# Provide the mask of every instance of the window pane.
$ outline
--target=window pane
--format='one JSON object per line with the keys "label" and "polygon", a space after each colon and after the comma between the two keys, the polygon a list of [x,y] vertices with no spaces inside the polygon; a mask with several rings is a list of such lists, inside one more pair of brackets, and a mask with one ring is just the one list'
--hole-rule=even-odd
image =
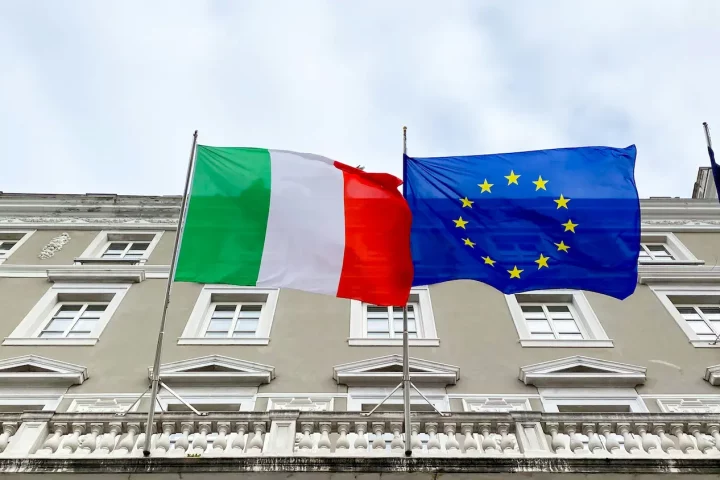
{"label": "window pane", "polygon": [[526,322],[530,333],[552,333],[552,330],[549,324],[546,320],[528,320]]}
{"label": "window pane", "polygon": [[62,332],[54,332],[44,331],[40,333],[39,337],[43,338],[52,337],[60,337],[62,336]]}
{"label": "window pane", "polygon": [[[394,323],[394,331],[396,335],[401,335],[403,330],[403,321],[401,320],[395,320]],[[413,320],[408,319],[408,332],[416,332],[416,322]]]}
{"label": "window pane", "polygon": [[230,319],[212,319],[209,325],[207,330],[217,332],[223,332],[227,333],[231,326],[232,320]]}
{"label": "window pane", "polygon": [[235,328],[235,332],[246,332],[254,334],[257,330],[258,320],[248,319],[238,319]]}
{"label": "window pane", "polygon": [[227,318],[231,319],[234,317],[236,309],[236,305],[216,305],[212,317],[213,319],[220,318]]}
{"label": "window pane", "polygon": [[708,307],[702,306],[704,307],[700,307],[700,309],[705,316],[707,320],[714,321],[720,320],[720,307]]}
{"label": "window pane", "polygon": [[56,319],[52,319],[44,329],[46,331],[60,332],[64,332],[71,324],[72,320],[66,319],[60,319],[54,318]]}
{"label": "window pane", "polygon": [[574,320],[554,320],[554,326],[558,333],[580,333],[578,326]]}
{"label": "window pane", "polygon": [[555,338],[554,334],[550,333],[550,334],[543,333],[541,334],[532,333],[531,335],[532,339],[547,339],[554,340]]}
{"label": "window pane", "polygon": [[698,334],[711,334],[713,333],[709,326],[705,322],[701,321],[687,321],[688,325],[690,325],[694,332]]}
{"label": "window pane", "polygon": [[106,309],[108,305],[106,304],[91,304],[93,305],[88,305],[88,306],[85,311],[88,312],[104,312]]}
{"label": "window pane", "polygon": [[128,244],[127,242],[112,242],[110,244],[106,250],[106,253],[115,252],[115,253],[124,251],[127,248]]}
{"label": "window pane", "polygon": [[6,251],[11,249],[16,243],[17,242],[7,242],[5,241],[0,243],[0,250]]}
{"label": "window pane", "polygon": [[204,336],[207,337],[217,338],[218,337],[227,337],[228,334],[227,331],[223,332],[215,332],[207,331]]}
{"label": "window pane", "polygon": [[578,333],[559,333],[558,336],[561,339],[572,339],[581,340],[583,339],[582,334]]}
{"label": "window pane", "polygon": [[367,329],[368,333],[373,332],[389,332],[389,324],[387,320],[370,319],[370,317],[367,321]]}
{"label": "window pane", "polygon": [[71,304],[63,304],[54,317],[59,318],[74,318],[81,309],[83,305]]}
{"label": "window pane", "polygon": [[370,332],[370,330],[367,334],[367,337],[370,338],[389,338],[389,332],[381,333],[383,332]]}
{"label": "window pane", "polygon": [[91,332],[95,327],[97,320],[90,320],[84,319],[78,321],[72,328],[72,332]]}
{"label": "window pane", "polygon": [[261,305],[242,305],[239,315],[239,318],[259,319],[261,313],[262,307]]}
{"label": "window pane", "polygon": [[82,332],[70,331],[66,336],[66,338],[86,338],[90,336],[90,332]]}
{"label": "window pane", "polygon": [[367,306],[367,315],[368,319],[373,318],[388,318],[388,309],[385,307]]}
{"label": "window pane", "polygon": [[146,251],[149,246],[149,242],[133,242],[130,251],[138,251],[142,252]]}

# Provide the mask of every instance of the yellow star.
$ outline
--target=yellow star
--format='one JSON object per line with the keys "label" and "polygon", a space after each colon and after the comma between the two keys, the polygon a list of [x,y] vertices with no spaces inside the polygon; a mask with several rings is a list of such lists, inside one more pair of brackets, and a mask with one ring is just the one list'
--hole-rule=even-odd
{"label": "yellow star", "polygon": [[481,189],[481,193],[482,193],[486,192],[491,193],[491,187],[495,184],[488,183],[487,179],[484,179],[484,181],[482,184],[478,184],[478,185]]}
{"label": "yellow star", "polygon": [[474,249],[475,243],[470,240],[469,238],[462,239],[464,242],[464,244]]}
{"label": "yellow star", "polygon": [[513,170],[511,170],[510,175],[504,177],[507,179],[508,179],[508,185],[513,184],[513,183],[517,185],[518,185],[517,179],[522,175],[516,175]]}
{"label": "yellow star", "polygon": [[568,250],[570,247],[564,244],[564,241],[559,242],[561,243],[556,243],[554,244],[558,247],[558,251],[562,251],[568,253]]}
{"label": "yellow star", "polygon": [[493,260],[488,256],[484,257],[482,257],[484,261],[485,264],[489,265],[494,267],[494,265],[496,262],[497,261]]}
{"label": "yellow star", "polygon": [[565,232],[570,231],[573,233],[575,233],[575,232],[574,228],[579,225],[578,224],[574,224],[570,219],[564,224],[560,224],[563,225],[565,228]]}
{"label": "yellow star", "polygon": [[561,194],[559,199],[553,200],[558,204],[557,209],[564,208],[568,209],[567,204],[571,199],[567,198],[566,198]]}
{"label": "yellow star", "polygon": [[460,216],[459,219],[452,221],[455,223],[456,227],[465,229],[465,225],[469,222],[465,220]]}
{"label": "yellow star", "polygon": [[513,270],[509,270],[506,272],[510,273],[510,278],[520,278],[520,273],[521,273],[525,270],[521,270],[516,267],[518,266],[514,266]]}
{"label": "yellow star", "polygon": [[538,191],[540,189],[546,190],[545,184],[549,182],[548,180],[543,180],[541,176],[540,175],[537,181],[533,181],[532,183],[536,185],[536,191]]}
{"label": "yellow star", "polygon": [[540,266],[538,266],[538,270],[543,267],[548,267],[547,261],[549,260],[549,257],[545,257],[541,252],[540,257],[540,258],[534,261]]}
{"label": "yellow star", "polygon": [[459,199],[462,203],[462,207],[468,207],[472,208],[472,204],[475,202],[470,200],[466,197],[464,198]]}

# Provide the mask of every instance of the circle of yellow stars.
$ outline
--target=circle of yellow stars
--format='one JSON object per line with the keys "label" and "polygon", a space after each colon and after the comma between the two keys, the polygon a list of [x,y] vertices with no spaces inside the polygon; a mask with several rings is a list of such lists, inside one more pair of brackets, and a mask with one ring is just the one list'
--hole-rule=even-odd
{"label": "circle of yellow stars", "polygon": [[[568,203],[572,200],[566,197],[561,193],[559,198],[553,200],[557,205],[556,210],[563,209],[569,210]],[[550,268],[548,262],[551,258],[540,252],[540,257],[534,261],[538,266],[538,270],[545,268]],[[509,174],[503,177],[507,180],[507,186],[514,185],[519,185],[518,181],[521,175],[511,170]],[[486,177],[482,183],[477,184],[480,189],[480,194],[488,193],[492,194],[492,188],[495,184],[489,183]],[[545,179],[540,175],[537,180],[532,181],[536,188],[535,191],[543,190],[547,191],[546,185],[550,181]],[[559,224],[564,228],[564,232],[576,233],[575,229],[579,224],[573,222],[569,217],[567,222]],[[520,269],[515,265],[512,270],[507,270],[510,279],[516,278],[520,279],[522,273],[526,270]],[[456,228],[461,228],[465,230],[469,221],[460,216],[453,220]],[[569,253],[570,246],[566,244],[563,239],[558,243],[554,243],[558,252]],[[459,198],[462,208],[471,208],[475,202],[467,197]],[[497,261],[488,256],[482,256],[484,264],[494,268]],[[464,245],[470,248],[474,248],[476,244],[469,238],[462,238]]]}

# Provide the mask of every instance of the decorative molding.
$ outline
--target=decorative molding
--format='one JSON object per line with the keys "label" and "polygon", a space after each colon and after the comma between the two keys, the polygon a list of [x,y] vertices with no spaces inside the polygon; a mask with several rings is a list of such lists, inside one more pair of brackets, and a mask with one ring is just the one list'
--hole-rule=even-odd
{"label": "decorative molding", "polygon": [[663,399],[657,399],[656,401],[658,406],[662,412],[679,413],[720,413],[720,396],[713,399],[685,398]]}
{"label": "decorative molding", "polygon": [[[160,378],[166,383],[189,384],[197,385],[204,384],[227,384],[247,386],[257,386],[268,383],[275,378],[275,367],[219,355],[210,355],[201,357],[164,364],[160,366]],[[153,367],[148,367],[148,377],[152,378]]]}
{"label": "decorative molding", "polygon": [[634,387],[640,384],[645,384],[647,368],[633,365],[582,356],[574,356],[526,366],[520,368],[519,379],[527,385],[533,385],[537,387],[580,387],[603,386],[618,387],[627,386]]}
{"label": "decorative molding", "polygon": [[704,379],[714,386],[720,386],[720,365],[715,365],[713,366],[707,367],[705,372]]}
{"label": "decorative molding", "polygon": [[[75,398],[68,408],[67,412],[76,413],[124,413],[133,404],[134,399],[130,398],[120,400],[116,398],[100,397],[94,398]],[[139,402],[137,402],[131,411],[135,411],[137,409]]]}
{"label": "decorative molding", "polygon": [[[378,386],[398,383],[402,377],[402,356],[395,354],[343,364],[333,367],[333,378],[340,384],[351,386],[367,385]],[[459,367],[437,362],[410,357],[409,361],[411,378],[417,384],[421,383],[428,384],[438,384],[443,386],[456,384],[459,379]]]}
{"label": "decorative molding", "polygon": [[464,411],[469,412],[498,412],[521,411],[531,411],[531,406],[528,398],[481,397],[475,397],[473,398],[463,398],[463,403]]}
{"label": "decorative molding", "polygon": [[0,361],[0,385],[43,386],[63,386],[68,387],[81,384],[89,377],[86,367],[31,354],[7,359]]}
{"label": "decorative molding", "polygon": [[55,237],[47,244],[46,244],[38,255],[38,258],[42,259],[46,259],[50,258],[55,255],[56,252],[62,250],[65,244],[69,242],[71,238],[67,232],[65,232],[60,235]]}
{"label": "decorative molding", "polygon": [[292,398],[270,398],[268,402],[268,410],[294,410],[316,412],[332,411],[333,407],[333,397],[294,397]]}
{"label": "decorative molding", "polygon": [[95,283],[139,283],[145,280],[145,275],[144,270],[125,267],[110,269],[106,268],[98,269],[78,269],[74,267],[54,267],[47,270],[47,277],[49,282],[59,282],[82,283],[90,282]]}
{"label": "decorative molding", "polygon": [[[168,278],[169,272],[169,265],[133,265],[119,264],[117,265],[85,265],[59,266],[49,267],[53,272],[57,269],[67,269],[68,271],[77,272],[79,276],[94,276],[98,272],[106,272],[111,273],[116,271],[127,272],[135,272],[142,273],[145,278],[150,278],[157,279]],[[0,278],[47,278],[48,274],[48,266],[42,264],[28,265],[4,264],[0,266]]]}
{"label": "decorative molding", "polygon": [[639,266],[639,270],[638,277],[639,283],[648,285],[671,284],[687,284],[720,283],[720,267],[716,266],[694,265],[660,265],[644,264]]}

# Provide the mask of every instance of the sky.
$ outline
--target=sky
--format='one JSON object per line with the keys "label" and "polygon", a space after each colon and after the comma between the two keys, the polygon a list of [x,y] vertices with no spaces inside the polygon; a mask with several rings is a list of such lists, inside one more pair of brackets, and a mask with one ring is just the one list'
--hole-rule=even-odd
{"label": "sky", "polygon": [[402,125],[408,126],[408,151],[413,156],[465,155],[591,145],[637,146],[636,182],[641,196],[690,197],[699,166],[709,165],[701,122],[708,121],[720,145],[720,0],[704,0],[384,1],[155,1],[1,0],[0,13],[0,192],[97,193],[164,195],[181,194],[194,129],[198,129],[200,144],[273,148],[318,153],[346,163],[401,175]]}

